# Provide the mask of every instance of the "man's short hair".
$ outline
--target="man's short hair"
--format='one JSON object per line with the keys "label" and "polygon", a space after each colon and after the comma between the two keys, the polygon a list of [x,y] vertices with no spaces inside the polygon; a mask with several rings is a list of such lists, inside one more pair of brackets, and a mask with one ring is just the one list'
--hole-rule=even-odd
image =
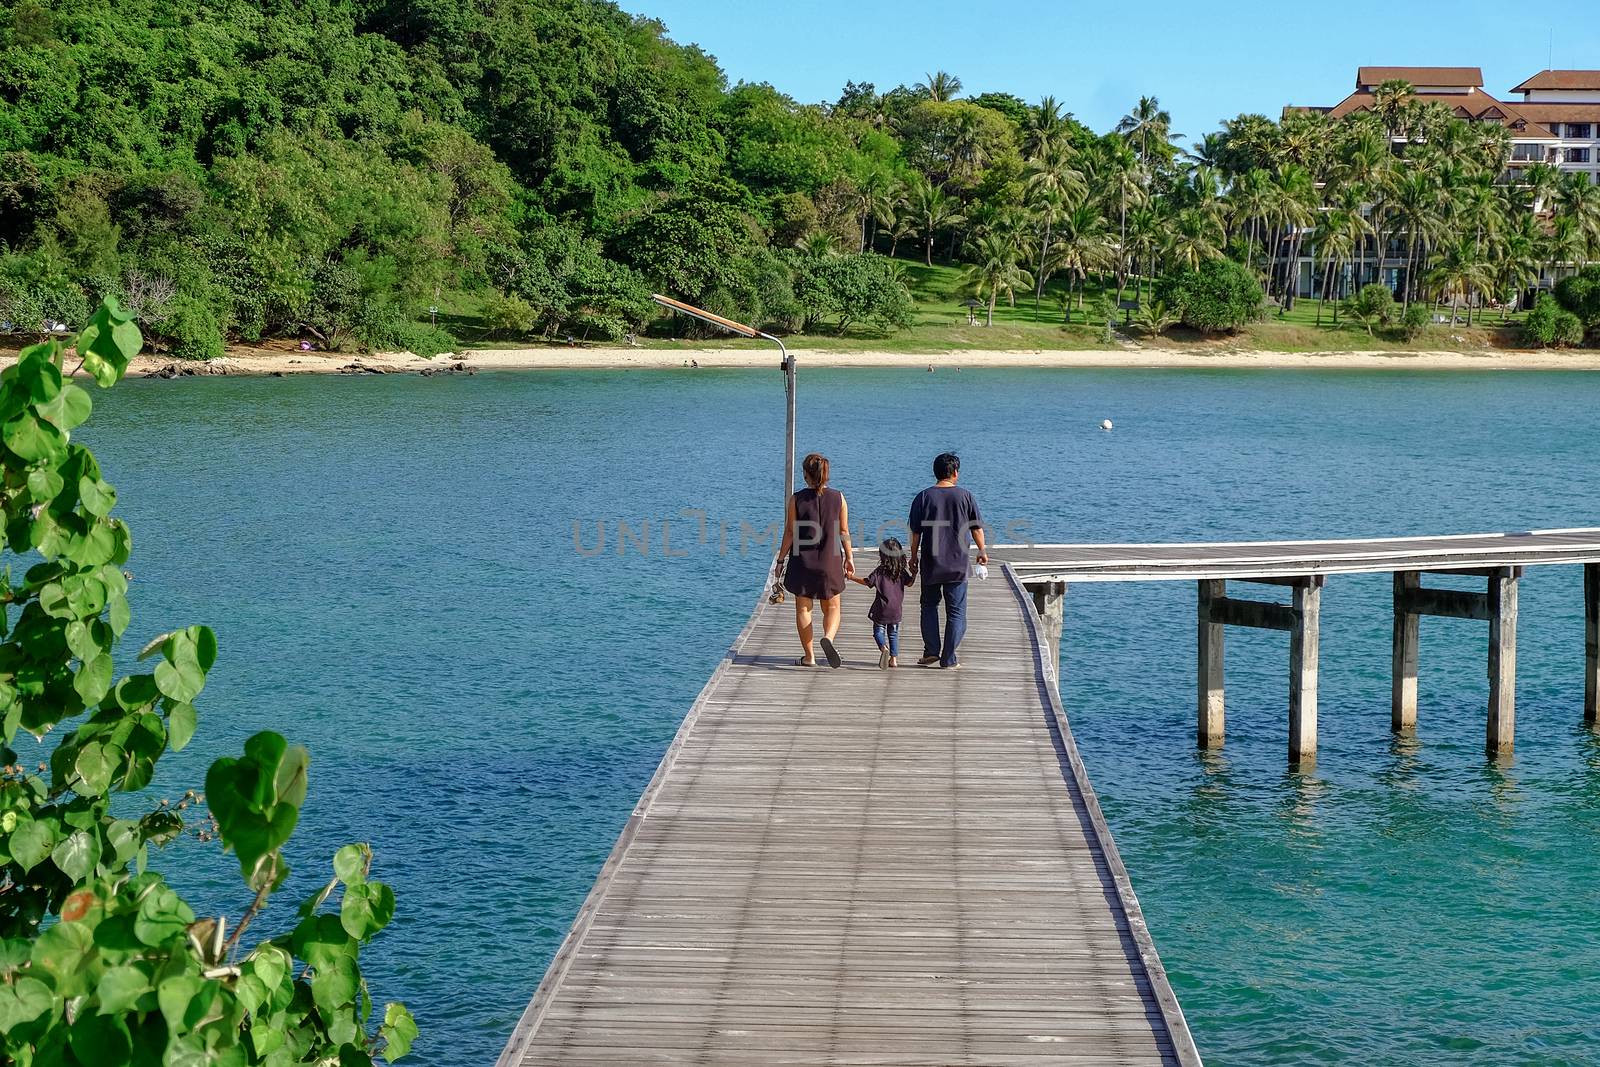
{"label": "man's short hair", "polygon": [[960,469],[960,459],[954,452],[945,452],[936,457],[933,463],[933,472],[936,480],[944,480],[958,473]]}

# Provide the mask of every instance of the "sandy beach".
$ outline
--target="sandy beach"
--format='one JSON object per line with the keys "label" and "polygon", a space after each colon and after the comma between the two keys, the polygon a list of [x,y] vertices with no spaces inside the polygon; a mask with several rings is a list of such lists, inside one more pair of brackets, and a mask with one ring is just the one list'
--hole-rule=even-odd
{"label": "sandy beach", "polygon": [[[1162,348],[1141,349],[899,352],[803,350],[795,352],[801,368],[873,367],[927,370],[993,367],[1036,368],[1396,370],[1409,371],[1600,370],[1600,351],[1551,350],[1283,352],[1232,350],[1190,351]],[[420,374],[593,369],[664,370],[696,365],[702,368],[775,368],[778,357],[774,349],[718,348],[537,347],[533,348],[468,350],[427,359],[406,353],[347,354],[267,348],[235,349],[222,358],[206,362],[176,360],[157,354],[138,356],[129,370],[129,377],[185,377],[211,375],[279,376],[309,374],[416,373]],[[0,367],[14,361],[14,353],[2,354]]]}

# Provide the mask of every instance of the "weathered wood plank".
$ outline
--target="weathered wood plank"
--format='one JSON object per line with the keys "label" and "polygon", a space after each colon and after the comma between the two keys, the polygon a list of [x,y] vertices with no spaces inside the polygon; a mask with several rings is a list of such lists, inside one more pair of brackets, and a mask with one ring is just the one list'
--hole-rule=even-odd
{"label": "weathered wood plank", "polygon": [[1489,647],[1489,705],[1487,721],[1486,748],[1491,755],[1503,755],[1511,753],[1514,747],[1515,718],[1516,639],[1519,568],[1505,567],[1489,581],[1488,596],[1490,632]]}
{"label": "weathered wood plank", "polygon": [[1480,574],[1501,566],[1600,563],[1600,529],[1582,529],[1399,538],[1223,543],[1139,544],[995,545],[990,555],[1011,565],[1025,580],[1102,581],[1290,578],[1312,574],[1432,571]]}
{"label": "weathered wood plank", "polygon": [[1398,733],[1415,730],[1418,695],[1419,617],[1406,606],[1420,585],[1420,574],[1415,571],[1397,571],[1393,577],[1393,604],[1394,618],[1392,668],[1392,729]]}
{"label": "weathered wood plank", "polygon": [[616,1063],[772,1064],[1197,1064],[1199,1060],[1065,726],[1054,675],[1055,640],[1047,634],[1060,594],[1046,589],[1041,620],[1019,581],[1010,573],[971,585],[962,670],[878,669],[860,597],[847,593],[842,671],[795,668],[792,608],[761,606],[691,710],[503,1055],[501,1065]]}
{"label": "weathered wood plank", "polygon": [[1215,603],[1225,597],[1225,581],[1208,581],[1199,582],[1198,606],[1197,743],[1201,749],[1219,748],[1224,744],[1225,732],[1224,655],[1225,628],[1214,616]]}
{"label": "weathered wood plank", "polygon": [[1584,566],[1585,638],[1585,683],[1584,720],[1591,725],[1600,724],[1600,563],[1589,563]]}
{"label": "weathered wood plank", "polygon": [[1487,594],[1469,591],[1428,588],[1414,586],[1406,589],[1400,608],[1408,614],[1468,620],[1487,621],[1490,617],[1490,606]]}
{"label": "weathered wood plank", "polygon": [[1318,675],[1320,632],[1320,605],[1323,580],[1318,576],[1294,585],[1292,611],[1294,624],[1291,630],[1290,651],[1289,750],[1289,759],[1292,764],[1305,765],[1315,760],[1317,745]]}

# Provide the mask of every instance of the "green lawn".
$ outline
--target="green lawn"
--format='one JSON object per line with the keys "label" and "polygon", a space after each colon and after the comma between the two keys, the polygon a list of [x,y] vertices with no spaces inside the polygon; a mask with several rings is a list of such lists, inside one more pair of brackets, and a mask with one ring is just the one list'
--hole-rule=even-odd
{"label": "green lawn", "polygon": [[[1086,350],[1106,347],[1100,328],[1085,321],[1101,291],[1101,280],[1090,278],[1082,297],[1083,311],[1074,304],[1070,324],[1064,321],[1055,297],[1067,290],[1064,278],[1052,278],[1037,306],[1032,292],[1019,293],[1014,307],[1002,300],[995,308],[993,326],[984,326],[985,308],[974,308],[975,324],[969,324],[959,265],[937,263],[929,268],[920,259],[903,259],[918,309],[913,325],[889,336],[867,328],[853,328],[844,335],[825,333],[785,336],[785,344],[798,350],[921,352],[972,350]],[[1184,350],[1215,351],[1243,349],[1297,352],[1365,350],[1476,350],[1518,347],[1517,314],[1511,317],[1509,326],[1501,326],[1498,312],[1490,314],[1485,324],[1432,327],[1420,338],[1410,343],[1379,331],[1371,337],[1363,326],[1344,317],[1334,326],[1332,301],[1324,309],[1318,326],[1318,301],[1301,299],[1287,314],[1269,311],[1265,319],[1227,337],[1202,337],[1180,327],[1162,336],[1150,336],[1134,325],[1125,328],[1119,315],[1116,344]],[[470,293],[452,293],[441,299],[440,324],[474,347],[524,347],[527,341],[482,340],[478,298]],[[737,338],[687,338],[680,334],[640,338],[650,348],[756,347],[766,343]]]}

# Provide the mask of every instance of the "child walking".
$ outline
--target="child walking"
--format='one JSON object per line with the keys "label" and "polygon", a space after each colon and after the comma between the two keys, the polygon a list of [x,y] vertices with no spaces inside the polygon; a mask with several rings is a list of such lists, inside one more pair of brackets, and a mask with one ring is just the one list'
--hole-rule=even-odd
{"label": "child walking", "polygon": [[865,579],[850,574],[850,580],[873,589],[875,594],[868,615],[873,624],[874,639],[880,651],[879,668],[898,667],[898,635],[903,612],[904,591],[914,580],[907,553],[900,541],[891,537],[884,540],[879,547],[879,564]]}

